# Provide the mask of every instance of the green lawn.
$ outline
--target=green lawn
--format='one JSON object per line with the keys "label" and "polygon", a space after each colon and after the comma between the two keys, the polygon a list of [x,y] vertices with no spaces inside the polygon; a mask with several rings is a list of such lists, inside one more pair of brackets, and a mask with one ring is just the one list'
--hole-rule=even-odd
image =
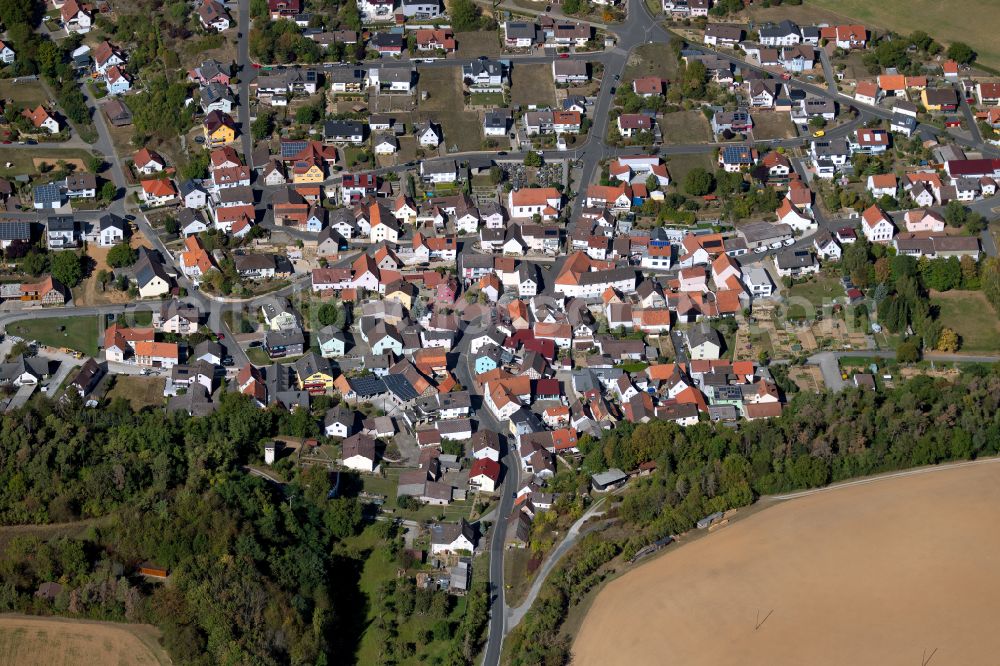
{"label": "green lawn", "polygon": [[793,298],[804,299],[813,305],[817,309],[835,299],[839,299],[845,296],[844,290],[838,278],[834,275],[820,273],[803,282],[795,284],[784,293],[787,302]]}
{"label": "green lawn", "polygon": [[[36,175],[42,172],[35,164],[36,159],[44,161],[51,167],[55,167],[59,161],[80,160],[83,167],[82,169],[78,163],[76,171],[86,171],[86,162],[90,155],[88,151],[80,149],[52,148],[39,146],[34,148],[23,148],[11,146],[3,146],[2,155],[0,162],[0,176],[5,177],[21,175]],[[7,163],[11,163],[11,167],[6,167]]]}
{"label": "green lawn", "polygon": [[12,79],[0,80],[0,98],[10,101],[17,108],[28,106],[34,107],[40,104],[47,102],[50,98],[43,86],[39,81],[27,81],[20,83],[14,83]]}
{"label": "green lawn", "polygon": [[475,93],[470,95],[469,104],[472,106],[504,107],[504,97],[502,93]]}
{"label": "green lawn", "polygon": [[960,351],[990,353],[1000,351],[1000,322],[995,311],[981,292],[971,291],[952,291],[943,293],[932,292],[930,301],[932,306],[938,307],[938,318],[942,325],[956,331],[961,339]]}
{"label": "green lawn", "polygon": [[102,333],[100,317],[84,317],[49,318],[23,321],[11,324],[7,328],[8,332],[28,340],[35,340],[44,345],[60,348],[65,347],[93,356],[97,356],[98,338]]}
{"label": "green lawn", "polygon": [[714,173],[715,168],[712,162],[712,155],[709,153],[701,153],[699,154],[688,154],[671,156],[668,160],[667,164],[672,183],[677,184],[678,188],[682,188],[685,176],[692,170],[700,167]]}

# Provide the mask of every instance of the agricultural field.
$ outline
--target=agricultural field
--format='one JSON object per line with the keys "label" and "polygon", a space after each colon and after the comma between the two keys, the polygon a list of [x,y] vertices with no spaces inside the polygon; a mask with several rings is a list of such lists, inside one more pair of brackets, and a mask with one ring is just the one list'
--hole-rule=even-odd
{"label": "agricultural field", "polygon": [[11,614],[0,615],[0,664],[44,664],[48,666],[83,664],[99,664],[129,666],[170,664],[170,659],[158,644],[159,630],[149,625],[135,625],[56,618],[31,617]]}
{"label": "agricultural field", "polygon": [[576,666],[633,663],[787,665],[803,663],[803,655],[815,666],[839,664],[910,664],[937,654],[941,663],[989,663],[1000,646],[990,627],[1000,589],[1000,577],[994,565],[1000,534],[985,527],[1000,519],[1000,465],[991,459],[975,465],[928,469],[866,483],[846,483],[761,508],[715,532],[669,548],[664,554],[612,581],[595,598],[572,647]]}
{"label": "agricultural field", "polygon": [[534,104],[540,106],[555,106],[555,91],[551,65],[547,64],[536,64],[524,65],[518,64],[511,68],[511,104],[524,106]]}
{"label": "agricultural field", "polygon": [[22,321],[8,325],[7,331],[26,340],[36,340],[39,344],[59,348],[65,347],[92,356],[97,356],[97,341],[102,331],[99,316],[86,317],[48,318]]}
{"label": "agricultural field", "polygon": [[1000,320],[983,293],[976,291],[950,291],[948,292],[932,292],[930,300],[932,307],[938,308],[938,318],[942,325],[956,331],[961,338],[960,352],[977,352],[990,353],[1000,351]]}

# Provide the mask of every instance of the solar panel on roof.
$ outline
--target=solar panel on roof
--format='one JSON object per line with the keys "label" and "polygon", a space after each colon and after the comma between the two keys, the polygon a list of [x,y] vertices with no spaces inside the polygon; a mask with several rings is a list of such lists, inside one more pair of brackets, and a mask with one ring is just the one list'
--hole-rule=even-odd
{"label": "solar panel on roof", "polygon": [[381,394],[386,391],[386,385],[383,380],[372,374],[365,375],[348,379],[348,382],[352,390],[360,397],[367,397]]}

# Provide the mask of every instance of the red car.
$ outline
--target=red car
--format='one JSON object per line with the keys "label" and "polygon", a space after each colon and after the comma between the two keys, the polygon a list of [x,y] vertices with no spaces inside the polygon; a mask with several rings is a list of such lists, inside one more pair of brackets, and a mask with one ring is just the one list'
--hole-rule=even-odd
{"label": "red car", "polygon": [[225,338],[224,334],[220,332],[217,332],[217,338],[220,340],[224,340]]}

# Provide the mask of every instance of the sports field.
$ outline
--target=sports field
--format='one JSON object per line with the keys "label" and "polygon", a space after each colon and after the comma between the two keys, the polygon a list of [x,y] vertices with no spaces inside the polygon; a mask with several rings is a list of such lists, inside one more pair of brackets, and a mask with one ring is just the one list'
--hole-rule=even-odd
{"label": "sports field", "polygon": [[0,618],[0,664],[27,664],[51,666],[69,666],[79,664],[101,664],[109,666],[130,666],[170,664],[169,658],[157,643],[159,631],[150,625],[132,625],[3,614]]}
{"label": "sports field", "polygon": [[1000,606],[1000,573],[996,566],[1000,532],[994,528],[1000,515],[1000,460],[945,468],[817,492],[771,506],[691,543],[682,545],[610,583],[596,598],[573,645],[574,664],[582,666],[618,664],[707,665],[837,665],[994,664],[1000,649],[1000,635],[992,628]]}

